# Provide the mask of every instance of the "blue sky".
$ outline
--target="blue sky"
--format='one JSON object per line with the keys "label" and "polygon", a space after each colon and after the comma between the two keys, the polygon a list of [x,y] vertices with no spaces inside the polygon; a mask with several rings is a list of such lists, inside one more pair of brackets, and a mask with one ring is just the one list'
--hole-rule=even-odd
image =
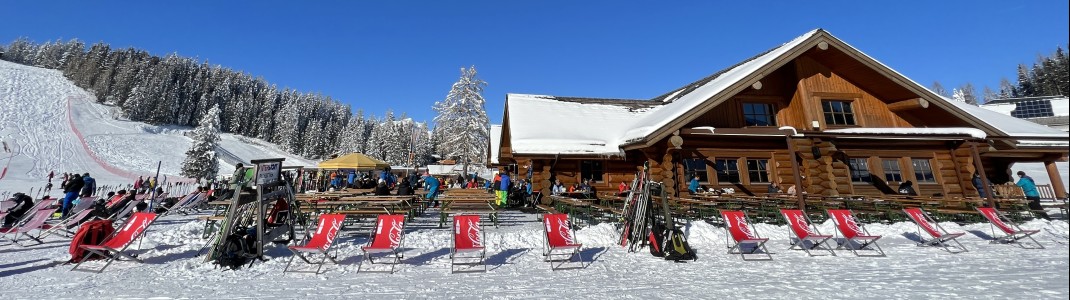
{"label": "blue sky", "polygon": [[506,92],[592,97],[648,99],[701,78],[820,27],[926,87],[939,80],[948,91],[969,81],[980,91],[986,84],[996,90],[1002,77],[1014,81],[1016,64],[1033,64],[1039,55],[1050,55],[1059,46],[1067,47],[1070,24],[1068,1],[977,1],[724,1],[160,1],[6,1],[0,10],[0,43],[6,44],[20,36],[36,41],[77,38],[90,44],[102,40],[116,47],[137,47],[158,55],[174,52],[264,77],[269,82],[307,92],[319,92],[381,117],[388,110],[429,121],[434,117],[433,102],[442,100],[459,75],[459,68],[474,65],[488,85],[484,94],[489,118],[500,124]]}

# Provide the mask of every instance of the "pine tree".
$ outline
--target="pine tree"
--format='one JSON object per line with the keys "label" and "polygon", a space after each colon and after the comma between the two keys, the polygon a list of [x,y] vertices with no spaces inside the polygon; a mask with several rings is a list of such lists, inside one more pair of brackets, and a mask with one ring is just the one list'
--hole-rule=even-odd
{"label": "pine tree", "polygon": [[945,97],[949,97],[953,96],[937,81],[934,81],[931,87],[932,91],[938,95]]}
{"label": "pine tree", "polygon": [[1005,77],[1001,79],[1000,83],[999,98],[1001,99],[1005,99],[1014,97],[1015,93],[1015,86]]}
{"label": "pine tree", "polygon": [[986,85],[983,89],[983,103],[987,103],[996,99],[999,99],[999,95],[988,86]]}
{"label": "pine tree", "polygon": [[215,178],[219,168],[216,151],[220,139],[219,135],[220,111],[218,105],[214,105],[200,121],[198,127],[193,131],[192,135],[193,142],[190,148],[186,153],[186,157],[181,169],[181,174],[190,178],[203,179]]}
{"label": "pine tree", "polygon": [[1015,94],[1015,97],[1028,97],[1035,96],[1035,91],[1033,78],[1030,76],[1030,72],[1026,69],[1025,65],[1020,64],[1018,67],[1018,81]]}
{"label": "pine tree", "polygon": [[461,78],[452,87],[443,102],[436,102],[433,108],[438,114],[434,119],[436,124],[435,133],[441,137],[440,143],[437,148],[441,156],[447,158],[456,158],[459,163],[464,163],[464,172],[467,176],[469,164],[485,165],[489,142],[489,122],[485,109],[485,101],[482,95],[483,90],[487,83],[478,78],[476,69],[473,65],[470,69],[461,68]]}
{"label": "pine tree", "polygon": [[962,93],[961,97],[962,97],[961,101],[965,102],[965,103],[973,105],[977,105],[977,99],[975,89],[970,82],[965,84],[956,89]]}

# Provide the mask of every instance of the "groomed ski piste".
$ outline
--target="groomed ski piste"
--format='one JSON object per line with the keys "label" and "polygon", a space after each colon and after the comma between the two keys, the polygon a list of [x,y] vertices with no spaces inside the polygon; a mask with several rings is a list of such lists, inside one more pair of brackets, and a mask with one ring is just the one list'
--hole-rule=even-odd
{"label": "groomed ski piste", "polygon": [[[291,253],[282,246],[269,247],[267,261],[234,271],[220,269],[196,255],[207,240],[200,238],[205,224],[196,215],[163,217],[149,228],[144,238],[129,248],[146,263],[116,262],[101,274],[73,272],[67,261],[70,239],[57,234],[47,237],[44,244],[24,247],[0,241],[0,299],[231,298],[359,298],[620,299],[718,299],[740,297],[774,299],[970,298],[991,299],[1016,298],[1065,299],[1070,296],[1070,249],[1067,244],[1068,227],[1065,221],[1028,220],[1022,228],[1042,230],[1035,237],[1047,249],[1027,250],[1011,245],[991,244],[991,229],[987,223],[964,224],[940,223],[947,231],[967,233],[959,239],[970,251],[953,255],[934,248],[916,246],[917,228],[913,223],[865,224],[870,233],[885,236],[879,242],[888,257],[856,257],[847,251],[837,251],[837,256],[811,257],[800,251],[788,249],[788,227],[756,223],[757,234],[770,239],[773,261],[746,261],[727,253],[724,229],[699,220],[683,224],[687,239],[699,256],[696,262],[676,263],[651,256],[645,248],[633,253],[620,246],[620,233],[616,223],[580,224],[575,236],[582,246],[582,263],[571,264],[577,269],[552,271],[542,257],[544,232],[534,213],[505,212],[501,227],[486,225],[487,273],[449,273],[450,229],[437,228],[437,211],[433,208],[406,228],[402,263],[395,274],[356,272],[362,258],[360,248],[367,240],[368,228],[346,228],[334,245],[341,265],[329,265],[321,275],[282,273]],[[68,82],[59,72],[0,61],[0,134],[14,149],[9,171],[0,182],[0,191],[25,192],[43,185],[49,170],[91,172],[100,185],[131,180],[106,170],[148,175],[162,159],[164,174],[175,174],[190,140],[181,134],[190,128],[161,127],[113,119],[110,107],[92,103],[92,95]],[[243,160],[286,156],[287,162],[304,160],[267,143],[224,134],[223,147]],[[832,222],[819,224],[822,233],[834,233]],[[1064,175],[1066,162],[1058,164]]]}
{"label": "groomed ski piste", "polygon": [[[131,184],[139,176],[154,175],[160,161],[161,178],[177,178],[191,139],[183,135],[194,128],[175,126],[158,126],[116,119],[115,108],[95,103],[95,97],[63,77],[60,71],[21,65],[0,60],[0,140],[5,141],[11,153],[0,151],[0,168],[8,167],[6,174],[0,181],[0,192],[34,192],[32,196],[39,199],[38,191],[46,185],[48,172],[56,172],[51,195],[57,198],[61,193],[62,172],[89,172],[97,181],[97,186]],[[234,158],[247,162],[251,159],[285,157],[287,166],[313,166],[315,162],[280,150],[277,146],[260,140],[229,134],[221,134],[221,148],[232,155],[220,160],[220,173],[227,174],[233,171]]]}

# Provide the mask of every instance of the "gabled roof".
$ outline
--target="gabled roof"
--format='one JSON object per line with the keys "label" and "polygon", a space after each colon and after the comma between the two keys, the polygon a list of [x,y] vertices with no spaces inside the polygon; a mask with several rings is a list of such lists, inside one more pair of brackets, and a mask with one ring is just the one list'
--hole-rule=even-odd
{"label": "gabled roof", "polygon": [[931,103],[983,131],[989,136],[1044,136],[1051,133],[1052,129],[1020,120],[1005,120],[1004,116],[994,116],[976,111],[981,109],[944,98],[854,48],[821,29],[815,29],[788,42],[700,80],[648,101],[580,98],[514,94],[507,95],[506,127],[510,132],[513,153],[542,154],[617,154],[628,148],[640,148],[650,146],[711,109],[793,60],[806,51],[820,45],[835,48]]}
{"label": "gabled roof", "polygon": [[499,163],[499,156],[501,145],[502,129],[502,125],[490,125],[490,145],[489,158],[488,165],[495,165]]}

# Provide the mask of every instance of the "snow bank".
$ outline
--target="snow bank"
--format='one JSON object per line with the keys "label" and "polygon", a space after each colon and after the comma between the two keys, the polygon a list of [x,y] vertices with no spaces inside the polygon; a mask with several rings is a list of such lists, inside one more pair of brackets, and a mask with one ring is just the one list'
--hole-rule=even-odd
{"label": "snow bank", "polygon": [[[772,262],[744,262],[737,256],[726,254],[725,234],[721,228],[702,221],[685,224],[686,235],[700,257],[696,262],[675,263],[650,256],[645,249],[632,254],[617,245],[618,234],[614,223],[586,224],[576,232],[584,262],[572,270],[551,271],[542,258],[543,230],[533,215],[506,211],[501,227],[486,226],[488,273],[449,274],[450,230],[437,228],[437,210],[410,224],[403,244],[405,260],[396,274],[356,272],[361,257],[359,246],[367,241],[368,229],[345,228],[335,246],[341,266],[330,265],[323,274],[285,274],[281,272],[291,255],[282,247],[267,248],[269,260],[238,271],[223,271],[195,256],[206,241],[199,238],[203,223],[192,216],[165,217],[150,228],[143,243],[131,247],[146,263],[116,262],[103,275],[67,271],[71,266],[56,262],[67,259],[67,240],[58,236],[48,238],[45,244],[31,247],[7,246],[0,247],[0,281],[5,299],[41,298],[44,291],[48,298],[110,299],[115,298],[456,298],[537,299],[719,299],[740,297],[782,299],[837,298],[1065,298],[1070,295],[1070,249],[1066,246],[1068,227],[1065,221],[1029,221],[1022,227],[1042,230],[1036,239],[1049,248],[1029,251],[1011,245],[989,244],[990,233],[988,224],[940,224],[949,230],[967,232],[960,240],[971,252],[951,255],[935,248],[915,246],[915,225],[908,223],[866,225],[870,232],[884,236],[880,243],[889,256],[882,258],[859,258],[844,250],[831,257],[808,257],[801,251],[787,250],[787,227],[756,223],[755,228],[760,235],[770,238],[769,247],[774,253]],[[822,232],[833,233],[832,222],[818,225]]]}

